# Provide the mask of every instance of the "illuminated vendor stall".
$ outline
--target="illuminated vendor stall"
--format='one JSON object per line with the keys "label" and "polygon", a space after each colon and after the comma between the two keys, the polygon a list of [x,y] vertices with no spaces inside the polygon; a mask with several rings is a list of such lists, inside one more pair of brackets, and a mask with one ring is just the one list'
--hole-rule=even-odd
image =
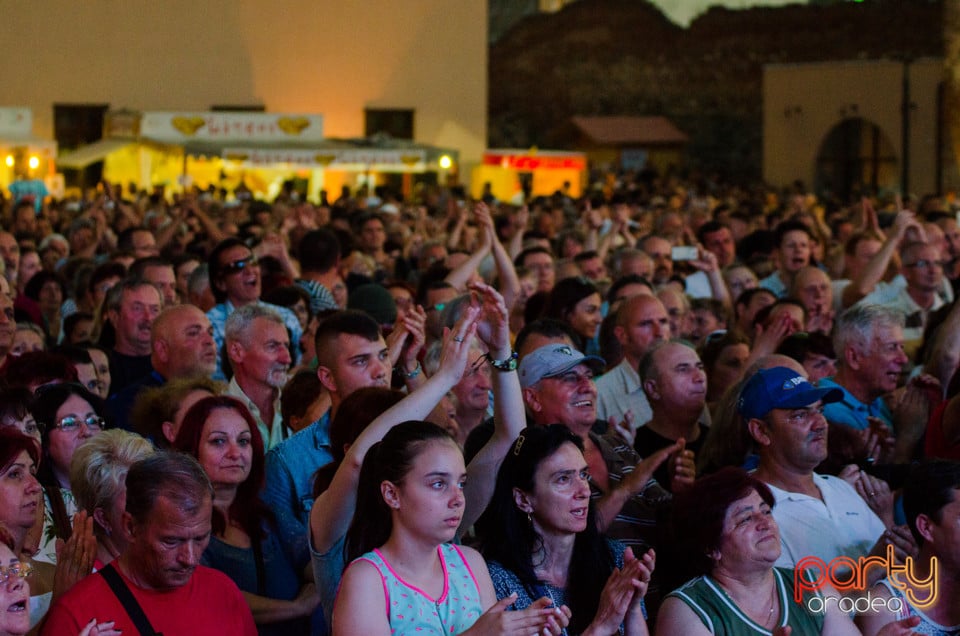
{"label": "illuminated vendor stall", "polygon": [[42,183],[48,192],[55,193],[62,191],[62,181],[56,176],[54,163],[57,147],[56,142],[34,138],[32,130],[32,113],[29,108],[15,107],[0,107],[0,175],[0,186],[7,190],[15,182],[25,183],[36,182]]}
{"label": "illuminated vendor stall", "polygon": [[108,138],[59,159],[60,165],[79,168],[93,161],[104,160],[104,178],[112,182],[135,183],[140,187],[164,185],[176,190],[193,185],[203,188],[214,187],[234,191],[241,183],[258,197],[271,199],[278,194],[284,182],[291,179],[304,183],[308,198],[318,201],[320,189],[327,190],[334,199],[344,184],[354,188],[365,184],[373,187],[388,180],[390,174],[400,174],[398,186],[406,195],[412,193],[413,174],[442,173],[444,165],[453,170],[458,156],[455,151],[380,136],[367,139],[324,139],[321,115],[259,113],[255,112],[143,112],[125,134]]}
{"label": "illuminated vendor stall", "polygon": [[513,149],[491,149],[484,153],[482,164],[473,169],[471,181],[471,191],[474,197],[480,197],[489,183],[490,193],[500,200],[518,202],[534,196],[549,196],[561,189],[571,196],[577,197],[581,195],[586,175],[587,164],[585,154],[577,152],[531,149],[527,150]]}

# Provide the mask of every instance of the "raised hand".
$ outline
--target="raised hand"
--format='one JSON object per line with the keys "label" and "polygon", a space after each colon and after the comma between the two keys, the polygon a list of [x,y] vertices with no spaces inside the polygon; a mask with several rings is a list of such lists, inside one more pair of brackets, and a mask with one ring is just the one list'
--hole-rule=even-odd
{"label": "raised hand", "polygon": [[463,377],[468,359],[472,339],[477,333],[477,321],[480,310],[479,306],[471,305],[466,306],[460,319],[452,329],[445,328],[442,341],[440,360],[437,375],[446,374],[452,387]]}
{"label": "raised hand", "polygon": [[478,309],[477,330],[477,336],[487,347],[493,357],[502,359],[510,354],[509,316],[504,299],[497,290],[491,286],[481,282],[473,282],[467,285],[472,293],[471,305]]}
{"label": "raised hand", "polygon": [[693,451],[685,449],[685,441],[682,437],[678,442],[680,444],[680,448],[669,456],[668,472],[671,482],[671,491],[675,494],[685,491],[692,487],[696,476],[695,456]]}
{"label": "raised hand", "polygon": [[55,545],[57,560],[53,585],[53,596],[54,600],[67,591],[74,585],[92,572],[97,550],[97,543],[93,530],[93,517],[88,515],[85,511],[78,511],[73,518],[73,528],[71,536],[65,542],[58,539]]}
{"label": "raised hand", "polygon": [[631,448],[634,444],[635,436],[634,417],[632,411],[629,410],[624,413],[624,419],[619,420],[614,416],[608,417],[608,423],[611,429],[627,443]]}
{"label": "raised hand", "polygon": [[623,487],[627,488],[631,495],[641,493],[652,477],[654,472],[673,454],[682,450],[686,442],[682,438],[672,445],[659,450],[641,461],[635,467],[633,471],[625,475],[621,483]]}

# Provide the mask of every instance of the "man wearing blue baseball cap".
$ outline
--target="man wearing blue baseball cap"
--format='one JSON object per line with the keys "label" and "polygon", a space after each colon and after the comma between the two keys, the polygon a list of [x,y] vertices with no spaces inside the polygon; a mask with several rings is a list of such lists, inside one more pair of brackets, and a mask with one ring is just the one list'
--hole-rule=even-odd
{"label": "man wearing blue baseball cap", "polygon": [[[816,388],[794,370],[784,367],[759,370],[744,384],[738,403],[738,409],[758,449],[759,463],[755,476],[769,485],[776,501],[773,514],[780,529],[782,551],[776,566],[792,568],[804,557],[815,556],[827,562],[840,555],[856,559],[867,554],[885,556],[888,543],[893,545],[900,560],[916,550],[908,529],[894,526],[891,516],[888,528],[850,484],[838,477],[817,474],[813,471],[827,456],[828,425],[823,415],[823,405],[841,400],[843,393],[835,388]],[[878,494],[867,492],[868,497]]]}

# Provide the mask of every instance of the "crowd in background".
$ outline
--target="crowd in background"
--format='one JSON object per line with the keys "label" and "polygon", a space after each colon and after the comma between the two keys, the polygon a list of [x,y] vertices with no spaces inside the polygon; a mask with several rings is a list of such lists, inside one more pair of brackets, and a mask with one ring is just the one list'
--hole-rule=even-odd
{"label": "crowd in background", "polygon": [[[159,632],[219,624],[244,633],[665,633],[960,633],[958,536],[960,460],[960,225],[951,199],[866,195],[853,202],[814,196],[799,183],[784,189],[736,187],[708,177],[665,177],[646,171],[594,178],[580,197],[565,189],[515,205],[450,187],[419,185],[406,200],[388,186],[348,190],[312,203],[290,181],[271,203],[240,190],[144,191],[103,183],[77,198],[3,200],[0,263],[0,566],[9,608],[0,633],[113,634],[137,622],[102,601],[104,580],[118,572]],[[885,600],[883,610],[811,612],[812,602],[840,594],[803,578],[810,559],[914,558],[919,573],[939,578],[938,596],[928,604],[880,567],[868,573],[859,589]],[[210,569],[226,574],[233,604],[204,601],[192,586]],[[170,520],[196,529],[183,548],[148,536]],[[196,485],[185,506],[174,483],[155,493],[146,483],[166,470]],[[210,617],[165,611],[166,594]],[[145,562],[163,575],[137,574]]]}

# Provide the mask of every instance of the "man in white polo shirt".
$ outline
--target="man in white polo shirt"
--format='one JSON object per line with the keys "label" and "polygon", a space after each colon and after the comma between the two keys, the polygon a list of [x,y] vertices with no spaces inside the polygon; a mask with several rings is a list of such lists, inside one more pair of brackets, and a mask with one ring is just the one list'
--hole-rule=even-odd
{"label": "man in white polo shirt", "polygon": [[[793,370],[783,367],[759,370],[748,380],[741,393],[737,407],[758,449],[759,463],[755,476],[769,485],[776,499],[773,514],[780,529],[782,552],[776,566],[793,568],[803,557],[814,556],[828,562],[839,555],[855,559],[868,554],[885,556],[887,544],[893,545],[900,560],[916,551],[908,528],[893,525],[892,509],[885,524],[851,485],[841,478],[814,473],[814,468],[827,457],[828,425],[822,414],[823,404],[841,400],[843,393],[837,388],[816,388]],[[868,499],[874,499],[882,494],[872,485],[870,490],[864,492]],[[864,483],[875,484],[873,480],[864,477]]]}

